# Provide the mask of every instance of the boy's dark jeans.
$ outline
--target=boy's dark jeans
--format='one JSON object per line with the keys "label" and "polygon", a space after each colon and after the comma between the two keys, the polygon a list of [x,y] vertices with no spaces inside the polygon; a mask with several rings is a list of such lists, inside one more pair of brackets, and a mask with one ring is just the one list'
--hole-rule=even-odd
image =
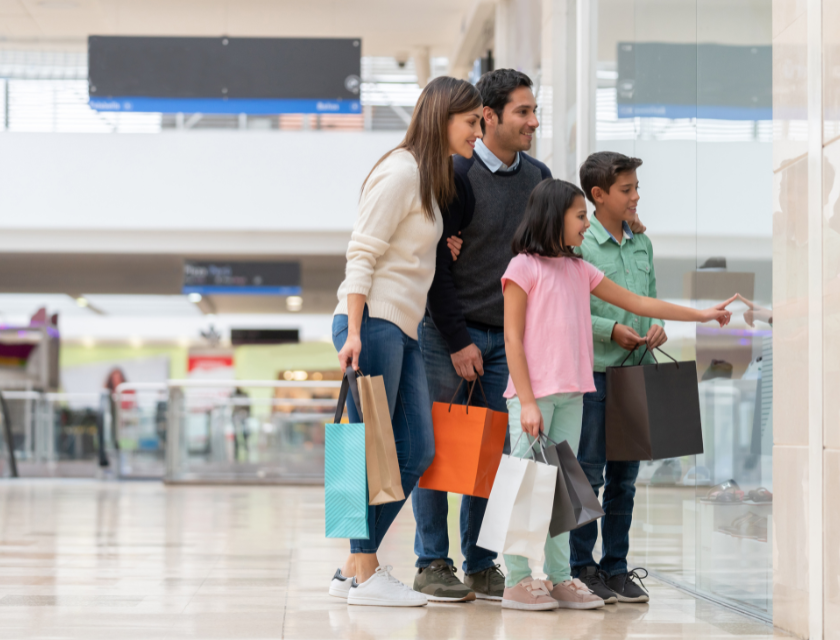
{"label": "boy's dark jeans", "polygon": [[594,372],[596,391],[584,395],[582,429],[578,454],[578,459],[596,495],[600,488],[605,487],[602,502],[606,516],[601,520],[602,549],[603,553],[600,563],[594,560],[592,554],[597,538],[597,520],[570,533],[571,561],[572,574],[577,577],[584,567],[596,566],[611,576],[627,572],[627,555],[629,547],[629,531],[631,526],[635,492],[635,482],[639,469],[639,462],[606,462],[605,415],[606,373]]}

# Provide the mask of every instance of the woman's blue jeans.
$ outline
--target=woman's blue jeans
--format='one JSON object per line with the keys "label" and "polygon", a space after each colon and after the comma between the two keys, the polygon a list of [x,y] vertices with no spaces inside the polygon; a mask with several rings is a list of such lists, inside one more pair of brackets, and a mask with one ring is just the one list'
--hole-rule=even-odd
{"label": "woman's blue jeans", "polygon": [[[410,338],[394,324],[385,320],[370,317],[366,306],[361,327],[361,350],[359,366],[364,375],[383,376],[391,417],[403,490],[407,499],[434,457],[434,437],[429,396],[422,355],[417,341]],[[376,553],[385,535],[406,501],[369,506],[368,518],[370,538],[366,540],[351,540],[351,553]],[[333,317],[333,342],[337,350],[342,349],[347,337],[348,318],[343,314]],[[351,422],[360,422],[359,417],[352,400],[348,398],[347,408]]]}

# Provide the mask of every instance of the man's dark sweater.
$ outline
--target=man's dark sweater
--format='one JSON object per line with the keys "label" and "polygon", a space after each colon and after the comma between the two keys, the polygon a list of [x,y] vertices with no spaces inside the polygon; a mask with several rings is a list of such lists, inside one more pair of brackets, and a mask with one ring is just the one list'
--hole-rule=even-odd
{"label": "man's dark sweater", "polygon": [[[456,197],[443,213],[444,231],[437,249],[435,277],[428,295],[427,310],[437,328],[448,345],[451,354],[473,344],[467,327],[502,328],[504,319],[504,303],[501,278],[513,256],[511,245],[514,233],[522,220],[530,193],[543,179],[551,177],[549,167],[521,152],[519,164],[513,171],[492,173],[475,153],[471,159],[455,156],[454,161]],[[453,261],[446,240],[460,232],[464,242],[458,261]]]}

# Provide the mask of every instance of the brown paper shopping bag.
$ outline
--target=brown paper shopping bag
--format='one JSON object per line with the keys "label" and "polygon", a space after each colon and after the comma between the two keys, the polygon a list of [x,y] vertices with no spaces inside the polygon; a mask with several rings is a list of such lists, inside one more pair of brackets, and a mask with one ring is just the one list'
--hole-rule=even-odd
{"label": "brown paper shopping bag", "polygon": [[369,500],[370,506],[404,500],[405,496],[402,487],[395,442],[386,393],[382,376],[364,376],[357,379],[361,398],[362,412],[365,417],[365,442]]}

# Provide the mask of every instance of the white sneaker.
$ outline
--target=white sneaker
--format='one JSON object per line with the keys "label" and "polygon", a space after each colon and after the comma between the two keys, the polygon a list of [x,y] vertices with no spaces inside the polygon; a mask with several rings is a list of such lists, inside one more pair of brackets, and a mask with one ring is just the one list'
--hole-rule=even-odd
{"label": "white sneaker", "polygon": [[341,568],[338,568],[332,580],[329,589],[329,595],[340,598],[347,599],[351,586],[352,579],[344,577],[341,572]]}
{"label": "white sneaker", "polygon": [[349,605],[358,605],[396,607],[412,607],[425,606],[428,602],[426,596],[408,587],[390,574],[391,566],[379,566],[373,576],[363,583],[359,583],[353,578],[347,599]]}

